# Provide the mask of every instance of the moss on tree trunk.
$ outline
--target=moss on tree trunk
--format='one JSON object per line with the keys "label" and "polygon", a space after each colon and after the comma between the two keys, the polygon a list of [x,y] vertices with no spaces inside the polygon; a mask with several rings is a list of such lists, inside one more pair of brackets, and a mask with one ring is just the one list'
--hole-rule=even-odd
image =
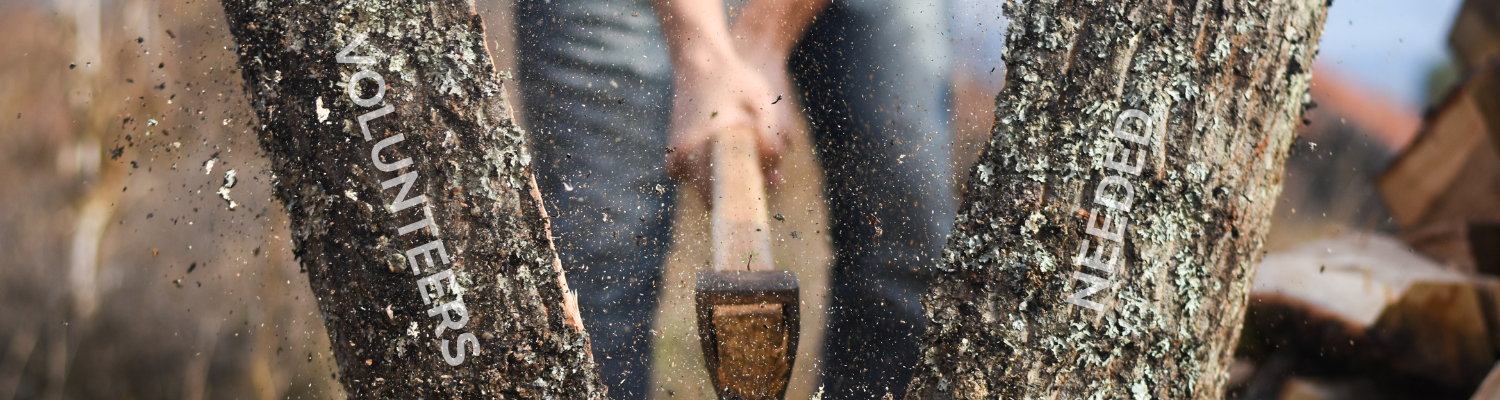
{"label": "moss on tree trunk", "polygon": [[525,134],[515,126],[484,42],[483,26],[470,4],[461,1],[371,0],[337,1],[278,0],[222,0],[236,41],[245,87],[258,117],[260,141],[271,161],[276,193],[290,216],[296,255],[307,272],[329,331],[343,385],[353,398],[603,398],[604,391],[549,235],[548,219],[531,176]]}
{"label": "moss on tree trunk", "polygon": [[1282,167],[1306,103],[1312,65],[1326,12],[1325,0],[1123,1],[1008,1],[1007,86],[997,99],[997,119],[988,148],[972,172],[966,197],[926,304],[931,320],[922,359],[907,395],[914,398],[1099,399],[1221,399],[1255,268],[1281,186]]}

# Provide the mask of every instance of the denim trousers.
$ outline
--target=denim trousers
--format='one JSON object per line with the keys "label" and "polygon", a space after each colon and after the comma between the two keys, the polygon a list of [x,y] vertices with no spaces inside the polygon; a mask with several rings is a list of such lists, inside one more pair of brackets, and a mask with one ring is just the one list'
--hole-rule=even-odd
{"label": "denim trousers", "polygon": [[[836,0],[818,17],[787,63],[811,124],[814,150],[822,162],[830,208],[835,255],[822,379],[827,399],[873,399],[891,393],[900,399],[918,358],[918,341],[926,326],[919,297],[927,290],[932,268],[952,226],[954,202],[949,160],[947,4],[941,0]],[[576,290],[597,363],[614,399],[642,399],[649,396],[650,328],[656,311],[676,189],[664,169],[673,80],[665,42],[649,0],[522,0],[517,3],[518,79],[525,121],[530,127],[537,180],[553,219],[553,232],[571,286]]]}

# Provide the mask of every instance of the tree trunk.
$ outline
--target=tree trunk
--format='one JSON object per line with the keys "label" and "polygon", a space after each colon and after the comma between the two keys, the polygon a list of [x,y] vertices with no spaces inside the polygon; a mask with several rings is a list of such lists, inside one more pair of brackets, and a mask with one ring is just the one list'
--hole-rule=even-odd
{"label": "tree trunk", "polygon": [[926,302],[931,323],[920,364],[908,392],[913,398],[1100,399],[1205,399],[1222,397],[1229,364],[1270,216],[1281,187],[1282,166],[1307,99],[1312,64],[1326,12],[1325,0],[1146,1],[1102,2],[1026,0],[1008,2],[1007,85],[998,98],[997,121],[988,147],[971,173],[970,186],[940,267],[941,273]]}
{"label": "tree trunk", "polygon": [[605,391],[597,375],[586,336],[549,235],[549,221],[531,176],[525,135],[515,124],[484,43],[483,25],[470,4],[461,1],[377,0],[332,1],[222,0],[236,41],[246,90],[257,114],[261,143],[271,160],[276,193],[290,216],[296,254],[308,274],[331,337],[343,385],[353,398],[603,398]]}

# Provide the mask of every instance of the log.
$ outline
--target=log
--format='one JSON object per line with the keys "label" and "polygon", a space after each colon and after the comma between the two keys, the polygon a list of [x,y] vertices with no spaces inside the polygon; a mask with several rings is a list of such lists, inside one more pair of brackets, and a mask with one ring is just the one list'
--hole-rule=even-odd
{"label": "log", "polygon": [[1391,398],[1382,394],[1378,387],[1368,382],[1356,380],[1333,380],[1293,377],[1288,379],[1277,399],[1282,400],[1373,400]]}
{"label": "log", "polygon": [[907,394],[908,398],[1123,398],[1220,399],[1274,203],[1280,191],[1283,164],[1301,118],[1327,1],[1294,0],[1273,3],[1240,1],[1007,2],[1006,86],[997,101],[997,121],[986,149],[970,173],[969,186],[925,305],[930,321],[920,361]]}
{"label": "log", "polygon": [[[1468,272],[1500,273],[1500,208],[1500,64],[1488,63],[1478,67],[1427,116],[1421,134],[1377,180],[1377,187],[1391,212],[1403,228],[1405,241],[1424,253]],[[1486,7],[1494,7],[1488,2],[1468,1],[1454,29],[1454,38],[1474,34],[1473,20],[1491,17]]]}
{"label": "log", "polygon": [[1402,235],[1401,239],[1423,254],[1446,263],[1459,270],[1496,276],[1500,276],[1500,221],[1487,221],[1467,219],[1454,219],[1432,223],[1410,230]]}
{"label": "log", "polygon": [[1493,0],[1466,0],[1462,6],[1456,18],[1448,40],[1458,59],[1467,68],[1474,68],[1484,64],[1500,54],[1500,3]]}
{"label": "log", "polygon": [[[1278,352],[1293,363],[1282,369],[1306,369],[1310,366],[1321,369],[1358,370],[1353,374],[1389,373],[1387,352],[1375,338],[1377,326],[1392,305],[1401,302],[1415,286],[1446,283],[1460,284],[1468,281],[1467,277],[1411,252],[1409,248],[1393,238],[1376,235],[1348,235],[1312,242],[1291,251],[1268,254],[1259,267],[1246,314],[1241,341],[1236,356],[1265,364]],[[1281,385],[1279,378],[1257,380],[1260,385]]]}
{"label": "log", "polygon": [[467,1],[368,0],[300,1],[278,0],[223,0],[248,98],[255,111],[260,143],[270,160],[276,196],[289,214],[295,254],[308,275],[332,343],[340,381],[351,398],[603,398],[605,393],[549,233],[549,220],[531,175],[526,134],[515,125],[485,44],[483,24]]}
{"label": "log", "polygon": [[1319,309],[1360,329],[1375,325],[1387,307],[1401,299],[1413,285],[1418,283],[1469,282],[1469,276],[1444,268],[1441,264],[1411,252],[1410,248],[1395,239],[1377,234],[1352,234],[1336,238],[1311,242],[1291,251],[1268,254],[1261,264],[1252,288],[1252,298],[1283,298],[1307,303],[1308,307]]}
{"label": "log", "polygon": [[1496,347],[1490,330],[1494,317],[1487,309],[1493,310],[1494,303],[1482,297],[1475,283],[1436,283],[1424,282],[1413,285],[1398,302],[1388,307],[1371,330],[1375,341],[1388,354],[1390,369],[1403,375],[1418,377],[1455,391],[1468,391],[1477,386],[1496,360]]}
{"label": "log", "polygon": [[1500,365],[1498,365],[1490,371],[1480,386],[1471,397],[1471,400],[1500,400]]}
{"label": "log", "polygon": [[1452,93],[1427,117],[1421,134],[1377,179],[1377,187],[1391,212],[1403,229],[1410,230],[1444,221],[1460,219],[1500,220],[1500,141],[1496,140],[1500,123],[1500,65],[1477,71]]}
{"label": "log", "polygon": [[1291,369],[1348,377],[1380,378],[1379,386],[1389,389],[1448,395],[1470,393],[1497,359],[1500,335],[1495,279],[1460,273],[1419,255],[1393,238],[1375,235],[1350,235],[1311,243],[1296,250],[1266,256],[1255,282],[1239,356],[1266,361],[1269,352],[1290,352],[1299,365]]}

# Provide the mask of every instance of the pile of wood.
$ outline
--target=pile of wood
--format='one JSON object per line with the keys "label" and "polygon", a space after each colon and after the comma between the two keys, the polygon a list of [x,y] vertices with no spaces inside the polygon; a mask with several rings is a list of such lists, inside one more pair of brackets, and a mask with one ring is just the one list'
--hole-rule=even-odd
{"label": "pile of wood", "polygon": [[1377,183],[1387,206],[1403,228],[1403,239],[1417,249],[1439,260],[1456,264],[1462,271],[1500,274],[1500,246],[1494,245],[1500,237],[1500,0],[1469,0],[1464,4],[1450,37],[1450,43],[1466,71],[1462,83],[1429,112],[1421,135],[1384,174]]}
{"label": "pile of wood", "polygon": [[1423,255],[1392,237],[1370,234],[1356,234],[1307,244],[1294,251],[1269,254],[1261,265],[1253,287],[1238,354],[1244,360],[1230,380],[1237,388],[1231,397],[1251,399],[1467,399],[1500,358],[1500,278],[1467,272]]}
{"label": "pile of wood", "polygon": [[1267,255],[1258,270],[1237,355],[1241,360],[1231,374],[1232,399],[1500,399],[1500,294],[1500,0],[1468,0],[1456,21],[1449,41],[1466,69],[1462,82],[1426,115],[1421,134],[1377,180],[1380,195],[1402,229],[1398,237],[1358,234],[1306,244],[1297,250]]}

